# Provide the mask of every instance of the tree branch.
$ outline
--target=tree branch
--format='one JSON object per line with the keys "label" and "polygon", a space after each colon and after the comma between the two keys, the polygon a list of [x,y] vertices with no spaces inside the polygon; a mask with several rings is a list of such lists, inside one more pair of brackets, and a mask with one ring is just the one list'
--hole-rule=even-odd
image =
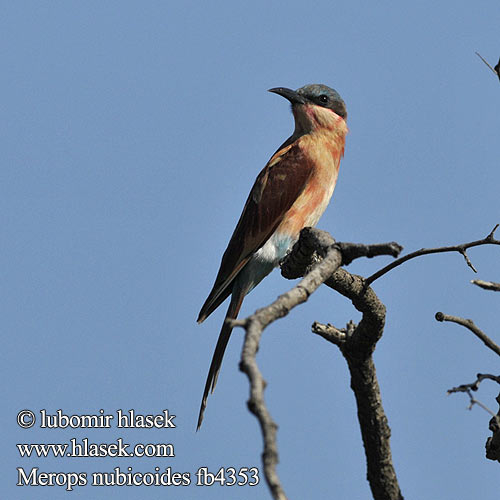
{"label": "tree branch", "polygon": [[331,247],[335,247],[340,251],[343,265],[348,265],[354,260],[361,257],[371,258],[375,256],[388,255],[397,258],[404,247],[395,242],[367,245],[363,244],[336,242],[334,238],[327,232],[315,228],[307,227],[301,231],[299,240],[295,244],[291,252],[283,260],[281,264],[281,272],[284,277],[288,279],[295,279],[306,275],[315,263],[319,262],[327,253]]}
{"label": "tree branch", "polygon": [[496,399],[497,403],[499,404],[499,408],[497,414],[490,420],[489,424],[489,428],[493,433],[493,435],[487,439],[485,446],[486,450],[486,457],[491,460],[500,462],[500,392]]}
{"label": "tree branch", "polygon": [[[245,328],[245,339],[239,368],[247,375],[250,385],[249,409],[258,419],[264,440],[263,463],[265,477],[274,499],[285,500],[286,496],[276,471],[276,466],[279,460],[276,438],[277,428],[265,404],[264,396],[265,382],[256,362],[256,356],[263,331],[272,322],[287,315],[293,308],[302,303],[323,283],[349,298],[363,316],[358,326],[350,323],[345,330],[314,322],[313,332],[338,346],[346,360],[351,374],[351,385],[357,402],[358,414],[367,462],[367,474],[374,500],[402,500],[402,496],[392,461],[390,445],[390,429],[383,408],[372,354],[378,341],[382,335],[385,322],[385,308],[369,285],[374,281],[396,267],[409,260],[422,255],[447,252],[459,252],[470,267],[475,270],[466,252],[470,248],[486,244],[500,245],[500,241],[494,238],[498,223],[486,238],[458,245],[419,250],[398,259],[366,279],[349,273],[339,267],[342,263],[347,264],[356,258],[383,255],[398,256],[403,248],[395,242],[376,245],[364,245],[348,243],[337,243],[328,233],[310,228],[303,229],[299,239],[290,253],[281,264],[282,275],[289,279],[305,276],[296,286],[269,305],[243,320],[234,320],[231,324]],[[482,336],[475,331],[476,335],[499,355],[500,348],[481,332]],[[462,320],[470,330],[472,326],[480,331],[470,320]],[[441,321],[452,318],[443,314]]]}
{"label": "tree branch", "polygon": [[277,426],[273,420],[265,404],[264,397],[265,382],[256,362],[256,355],[263,331],[266,327],[277,319],[286,316],[290,310],[299,304],[305,302],[308,298],[341,263],[341,253],[336,247],[332,247],[327,253],[323,261],[316,266],[301,282],[288,292],[282,295],[274,302],[268,306],[259,310],[244,320],[232,322],[236,326],[243,326],[246,330],[240,365],[240,370],[247,375],[250,385],[250,398],[248,402],[248,408],[258,418],[264,442],[263,460],[264,474],[273,498],[277,500],[285,500],[286,496],[276,470],[276,466],[279,460],[276,438]]}
{"label": "tree branch", "polygon": [[[304,277],[298,284],[267,307],[260,309],[245,319],[232,321],[233,326],[239,326],[245,328],[245,337],[239,369],[247,375],[250,385],[250,396],[247,407],[258,419],[264,440],[263,463],[265,477],[274,499],[285,500],[286,496],[275,468],[279,460],[276,437],[277,427],[265,404],[264,396],[265,382],[255,360],[262,334],[265,328],[276,320],[287,315],[294,307],[306,301],[310,295],[338,269],[344,259],[349,261],[362,256],[387,255],[396,255],[401,251],[401,247],[395,243],[372,246],[336,243],[328,233],[311,228],[304,228],[301,233],[299,240],[288,257],[282,265],[282,275],[287,276],[287,269],[295,273],[294,278],[304,273]],[[296,274],[299,267],[301,272]]]}
{"label": "tree branch", "polygon": [[351,387],[356,399],[357,411],[367,462],[367,476],[375,500],[403,499],[393,464],[390,443],[391,433],[384,410],[372,355],[377,341],[381,338],[385,322],[385,308],[371,288],[367,287],[363,278],[349,273],[343,269],[339,269],[325,283],[351,300],[353,304],[363,315],[360,323],[356,326],[350,323],[345,330],[339,330],[330,325],[313,324],[312,331],[338,346],[347,362],[351,377]]}
{"label": "tree branch", "polygon": [[487,290],[496,291],[500,291],[500,283],[484,281],[482,280],[471,280],[471,283],[479,287]]}
{"label": "tree branch", "polygon": [[441,312],[437,312],[435,316],[436,320],[441,322],[446,321],[453,322],[463,326],[467,328],[479,338],[486,346],[492,350],[498,355],[500,356],[500,346],[499,346],[485,334],[482,330],[477,327],[471,319],[465,319],[455,316],[445,314]]}
{"label": "tree branch", "polygon": [[494,69],[476,50],[476,54],[498,77],[500,80],[500,59]]}
{"label": "tree branch", "polygon": [[450,394],[460,392],[465,392],[468,394],[470,402],[468,409],[471,410],[474,405],[478,405],[490,414],[492,417],[489,423],[489,428],[494,434],[488,438],[485,445],[486,453],[486,458],[491,460],[500,462],[500,392],[496,399],[499,405],[499,409],[496,415],[494,412],[472,396],[472,391],[477,391],[481,382],[487,379],[492,380],[500,384],[500,376],[497,376],[489,374],[482,374],[478,373],[475,381],[469,384],[463,384],[448,390],[447,393]]}
{"label": "tree branch", "polygon": [[500,376],[497,376],[489,374],[484,374],[478,373],[474,382],[469,384],[463,384],[448,390],[446,394],[450,394],[460,392],[477,391],[481,382],[486,379],[492,380],[500,384]]}
{"label": "tree branch", "polygon": [[447,393],[448,395],[454,393],[460,392],[464,392],[468,394],[470,401],[468,409],[471,410],[474,405],[478,405],[479,406],[488,413],[494,417],[495,417],[494,412],[487,407],[482,403],[474,398],[471,391],[478,391],[479,385],[483,380],[488,379],[495,381],[500,384],[500,376],[497,376],[489,374],[482,374],[478,373],[476,379],[473,383],[467,384],[463,384],[448,390]]}
{"label": "tree branch", "polygon": [[[487,407],[472,396],[472,391],[477,391],[481,382],[486,379],[492,380],[500,384],[500,376],[479,373],[473,383],[461,385],[448,390],[448,394],[460,392],[466,392],[470,398],[469,410],[475,405],[479,406],[489,413],[492,417],[489,423],[489,428],[494,434],[487,439],[485,446],[486,450],[486,458],[500,462],[500,408],[496,415]],[[475,325],[472,320],[448,315],[438,312],[435,316],[437,321],[450,321],[464,326],[474,333],[483,343],[497,354],[500,355],[500,347]],[[496,399],[500,406],[500,393]]]}
{"label": "tree branch", "polygon": [[[351,387],[356,398],[357,410],[367,462],[367,475],[374,500],[402,500],[402,496],[393,464],[390,446],[390,429],[382,404],[381,396],[372,355],[377,341],[381,338],[385,322],[385,307],[362,277],[353,275],[342,269],[337,269],[333,275],[326,280],[325,284],[347,297],[362,314],[362,319],[357,326],[350,322],[345,329],[338,329],[331,325],[325,325],[315,322],[312,327],[313,332],[338,346],[347,362],[351,377]],[[299,268],[294,269],[293,264],[298,263],[296,259],[288,259],[282,270],[281,274],[295,276],[307,267],[307,251],[302,248]],[[309,263],[316,258],[318,251],[309,255]],[[297,248],[293,252],[300,250],[300,240]]]}
{"label": "tree branch", "polygon": [[432,248],[428,249],[424,248],[406,255],[394,261],[370,276],[365,280],[367,285],[369,285],[382,276],[410,259],[425,255],[448,252],[457,252],[462,254],[468,265],[474,272],[477,272],[470,260],[466,252],[467,249],[477,246],[488,244],[500,245],[500,240],[494,239],[494,233],[500,224],[497,224],[489,234],[485,238],[467,243],[451,246]]}

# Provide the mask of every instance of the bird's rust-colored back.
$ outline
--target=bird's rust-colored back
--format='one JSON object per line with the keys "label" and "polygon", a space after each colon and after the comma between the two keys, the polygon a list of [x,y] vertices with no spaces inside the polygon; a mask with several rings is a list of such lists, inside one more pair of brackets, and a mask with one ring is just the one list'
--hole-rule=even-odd
{"label": "bird's rust-colored back", "polygon": [[240,218],[221,261],[221,265],[212,290],[200,311],[198,322],[204,321],[220,304],[229,295],[232,281],[253,254],[265,243],[281,222],[288,211],[303,191],[313,170],[313,165],[307,158],[298,144],[294,143],[278,151],[259,174],[249,195]]}

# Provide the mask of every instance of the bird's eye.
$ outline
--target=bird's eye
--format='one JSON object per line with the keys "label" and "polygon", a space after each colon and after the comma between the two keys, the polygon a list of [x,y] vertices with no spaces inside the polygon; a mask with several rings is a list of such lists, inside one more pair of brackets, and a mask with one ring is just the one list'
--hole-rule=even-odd
{"label": "bird's eye", "polygon": [[327,95],[323,94],[319,96],[319,98],[320,102],[326,104],[328,101],[329,100]]}

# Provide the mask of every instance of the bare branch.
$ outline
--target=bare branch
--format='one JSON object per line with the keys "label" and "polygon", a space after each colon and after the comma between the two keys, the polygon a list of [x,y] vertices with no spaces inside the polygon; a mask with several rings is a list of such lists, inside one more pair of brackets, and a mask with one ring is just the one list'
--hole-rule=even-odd
{"label": "bare branch", "polygon": [[499,80],[500,78],[500,59],[494,69],[476,50],[475,54],[498,76]]}
{"label": "bare branch", "polygon": [[276,466],[279,461],[277,443],[276,439],[277,427],[265,405],[263,394],[266,384],[261,374],[255,359],[262,331],[255,322],[254,324],[249,323],[247,327],[247,331],[240,364],[240,370],[247,374],[250,382],[250,398],[247,404],[250,411],[257,417],[260,424],[264,442],[264,450],[262,456],[265,477],[274,499],[279,500],[286,500],[286,496],[276,471]]}
{"label": "bare branch", "polygon": [[473,321],[469,319],[465,319],[460,317],[448,315],[441,312],[437,312],[435,316],[436,320],[441,322],[446,321],[453,322],[463,326],[467,328],[477,336],[486,346],[492,350],[498,355],[500,356],[500,347],[492,340],[480,329],[475,325]]}
{"label": "bare branch", "polygon": [[[378,245],[363,245],[347,243],[337,243],[328,233],[307,227],[302,231],[299,240],[281,264],[282,275],[290,279],[305,276],[297,285],[268,306],[258,310],[246,319],[234,321],[232,325],[242,327],[246,330],[240,368],[248,377],[250,384],[249,410],[258,418],[264,441],[263,463],[265,477],[274,499],[287,499],[275,468],[279,460],[276,438],[277,428],[265,404],[264,397],[265,382],[256,363],[256,355],[263,330],[274,321],[285,316],[297,305],[304,302],[323,283],[349,298],[363,316],[358,325],[350,324],[347,329],[338,329],[330,325],[313,324],[313,331],[339,347],[347,362],[351,375],[351,386],[355,394],[366,457],[369,483],[375,500],[383,499],[398,500],[402,497],[393,465],[390,447],[390,430],[382,405],[372,354],[376,344],[382,334],[385,321],[385,308],[369,285],[390,270],[415,257],[432,253],[457,252],[463,255],[468,265],[475,270],[467,254],[469,248],[486,244],[500,245],[500,241],[494,238],[498,223],[486,238],[458,245],[420,250],[400,258],[366,279],[349,273],[340,268],[341,263],[348,263],[361,256],[370,257],[377,255],[399,255],[403,247],[394,242]],[[483,333],[469,320],[461,321],[500,356],[500,348]],[[452,318],[441,314],[442,321]]]}
{"label": "bare branch", "polygon": [[496,399],[496,400],[499,405],[499,409],[497,414],[490,420],[489,424],[489,428],[493,433],[493,435],[487,439],[485,446],[486,450],[486,458],[491,460],[500,462],[500,392]]}
{"label": "bare branch", "polygon": [[[323,325],[317,322],[312,325],[312,331],[338,346],[347,362],[351,376],[351,387],[355,395],[358,415],[367,462],[367,475],[374,500],[402,500],[402,496],[393,464],[390,446],[390,429],[383,407],[372,354],[377,341],[381,338],[385,322],[385,308],[371,288],[366,286],[364,278],[349,273],[343,269],[337,269],[334,274],[325,281],[327,285],[350,299],[355,307],[362,313],[362,319],[358,325],[349,322],[346,329],[338,329],[331,325]],[[301,273],[299,269],[293,267],[293,263],[304,269],[309,268],[305,256],[307,252],[301,252],[301,259],[293,259],[287,261],[287,268],[282,270],[282,274],[294,276]],[[314,255],[310,255],[310,262],[315,260],[319,251]]]}
{"label": "bare branch", "polygon": [[338,346],[342,345],[346,340],[346,335],[347,333],[345,329],[338,329],[330,324],[325,325],[317,322],[314,322],[312,326],[312,331],[320,336],[326,340]]}
{"label": "bare branch", "polygon": [[256,361],[256,355],[261,337],[264,329],[275,320],[288,314],[290,310],[299,304],[305,302],[308,298],[340,265],[342,258],[340,251],[333,245],[327,252],[325,258],[292,289],[288,292],[282,295],[274,302],[268,306],[257,311],[242,322],[235,323],[235,326],[244,326],[246,332],[240,365],[240,369],[247,375],[250,383],[250,397],[248,404],[249,410],[258,418],[264,442],[263,463],[265,477],[274,499],[285,500],[286,496],[276,470],[276,466],[279,460],[276,438],[277,426],[274,422],[265,404],[264,395],[265,382],[261,374]]}
{"label": "bare branch", "polygon": [[489,374],[482,374],[478,373],[476,379],[473,383],[467,384],[463,384],[448,390],[447,393],[448,395],[454,393],[460,392],[464,392],[468,394],[470,401],[468,409],[471,410],[474,405],[478,405],[489,414],[494,417],[496,416],[492,410],[491,410],[482,403],[476,399],[472,396],[472,391],[477,391],[481,382],[486,379],[489,379],[495,381],[500,385],[500,376],[497,376]]}
{"label": "bare branch", "polygon": [[489,290],[496,291],[500,291],[500,283],[484,281],[482,280],[471,280],[471,283],[484,289]]}
{"label": "bare branch", "polygon": [[468,394],[470,402],[468,409],[471,410],[474,405],[478,405],[492,416],[492,417],[489,423],[489,428],[493,433],[493,435],[487,439],[485,446],[486,450],[486,458],[495,461],[500,461],[500,393],[495,400],[499,403],[499,410],[497,414],[473,397],[472,391],[477,391],[481,382],[487,379],[492,380],[500,384],[500,376],[488,374],[482,374],[478,373],[475,381],[469,384],[463,384],[448,390],[447,393],[450,394],[460,392],[464,392]]}
{"label": "bare branch", "polygon": [[371,258],[375,256],[387,255],[395,257],[399,255],[403,248],[402,246],[395,242],[368,245],[362,244],[336,242],[334,238],[327,232],[314,228],[307,227],[301,231],[299,240],[295,244],[289,255],[287,255],[281,264],[281,271],[283,276],[288,279],[295,279],[306,275],[311,266],[320,260],[332,246],[336,246],[342,255],[342,264],[347,265],[357,258],[366,257]]}
{"label": "bare branch", "polygon": [[470,404],[468,408],[470,411],[474,405],[476,405],[480,407],[488,413],[493,417],[497,417],[496,416],[493,411],[481,402],[473,397],[472,393],[469,390],[468,393],[470,400]]}
{"label": "bare branch", "polygon": [[463,255],[470,268],[475,272],[477,272],[467,255],[466,252],[469,248],[487,244],[500,245],[500,240],[494,239],[494,234],[499,225],[498,223],[489,234],[485,238],[467,243],[451,246],[432,248],[428,249],[424,248],[406,255],[394,261],[370,276],[365,280],[367,285],[369,285],[379,278],[398,266],[411,259],[424,255],[448,252],[457,252]]}
{"label": "bare branch", "polygon": [[469,384],[463,384],[448,390],[446,394],[450,394],[458,392],[477,391],[481,382],[486,379],[492,380],[500,384],[500,376],[497,376],[489,374],[484,374],[478,373],[474,382]]}
{"label": "bare branch", "polygon": [[342,265],[348,266],[355,259],[362,257],[372,258],[378,256],[387,255],[395,257],[398,257],[403,249],[403,247],[396,242],[388,242],[390,243],[373,244],[369,245],[349,243],[337,243],[342,254]]}
{"label": "bare branch", "polygon": [[[371,288],[367,287],[363,278],[349,273],[342,268],[324,283],[350,299],[355,307],[364,315],[356,327],[348,327],[345,332],[346,338],[341,342],[333,342],[338,346],[347,362],[351,376],[351,386],[356,398],[358,418],[360,425],[367,462],[367,474],[374,500],[403,499],[393,464],[390,443],[391,433],[383,407],[375,366],[372,356],[377,341],[381,338],[385,322],[385,308]],[[328,339],[323,333],[329,333],[331,329],[314,324],[313,331]]]}
{"label": "bare branch", "polygon": [[[296,306],[306,301],[311,294],[324,282],[328,280],[340,266],[342,261],[349,261],[362,256],[371,257],[377,255],[398,255],[402,248],[396,243],[369,245],[359,245],[347,243],[338,243],[326,232],[311,228],[306,228],[301,231],[299,240],[282,264],[282,274],[290,279],[305,276],[296,286],[268,306],[257,311],[246,319],[232,321],[233,326],[241,326],[246,330],[240,365],[240,370],[246,374],[250,383],[250,396],[247,407],[258,418],[264,442],[263,463],[265,477],[274,499],[287,499],[276,470],[276,466],[279,460],[276,437],[277,427],[265,404],[264,396],[265,382],[255,360],[263,330],[274,321],[285,316]],[[383,497],[394,499],[401,497]]]}

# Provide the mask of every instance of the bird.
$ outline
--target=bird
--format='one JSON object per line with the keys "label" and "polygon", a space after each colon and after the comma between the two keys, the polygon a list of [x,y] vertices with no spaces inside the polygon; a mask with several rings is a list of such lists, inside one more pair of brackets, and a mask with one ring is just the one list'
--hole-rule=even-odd
{"label": "bird", "polygon": [[197,430],[201,427],[209,393],[214,391],[225,351],[233,328],[231,321],[236,319],[245,296],[255,287],[275,268],[291,249],[303,228],[316,225],[331,199],[337,180],[340,162],[344,154],[345,138],[348,131],[346,105],[336,90],[322,84],[308,84],[296,90],[282,87],[272,88],[268,91],[281,96],[290,102],[295,124],[294,132],[278,149],[258,175],[247,199],[241,215],[224,253],[213,287],[201,309],[197,320],[200,324],[231,295],[230,302],[209,369],[200,407]]}

